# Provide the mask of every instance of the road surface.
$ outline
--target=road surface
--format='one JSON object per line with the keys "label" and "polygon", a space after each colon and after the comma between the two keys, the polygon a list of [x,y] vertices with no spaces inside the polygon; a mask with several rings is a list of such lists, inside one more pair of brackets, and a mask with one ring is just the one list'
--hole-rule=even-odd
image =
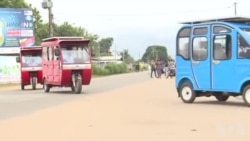
{"label": "road surface", "polygon": [[23,91],[20,90],[20,86],[11,87],[5,88],[0,89],[0,119],[7,119],[16,116],[28,114],[44,108],[49,108],[56,105],[71,101],[72,100],[81,98],[92,95],[110,91],[119,88],[139,83],[148,80],[148,77],[145,77],[147,73],[142,73],[138,75],[133,74],[117,75],[108,77],[104,77],[96,78],[92,79],[91,84],[87,86],[83,86],[83,93],[79,95],[80,94],[74,94],[71,92],[71,88],[52,88],[49,93],[44,93],[42,86],[38,86],[38,90],[35,91],[31,90],[31,87],[27,86],[27,89]]}
{"label": "road surface", "polygon": [[49,94],[45,94],[41,91],[30,91],[22,92],[18,90],[6,91],[1,91],[1,100],[0,141],[42,141],[46,140],[61,141],[139,141],[181,141],[185,140],[190,141],[236,141],[248,141],[250,136],[250,115],[249,108],[245,107],[241,98],[231,98],[225,103],[216,101],[214,97],[208,98],[197,98],[194,104],[184,104],[178,97],[174,85],[174,79],[150,79],[147,73],[143,72],[95,79],[92,81],[92,85],[85,88],[85,94],[78,95],[69,93],[69,89],[67,87],[68,93],[60,89],[56,89]]}

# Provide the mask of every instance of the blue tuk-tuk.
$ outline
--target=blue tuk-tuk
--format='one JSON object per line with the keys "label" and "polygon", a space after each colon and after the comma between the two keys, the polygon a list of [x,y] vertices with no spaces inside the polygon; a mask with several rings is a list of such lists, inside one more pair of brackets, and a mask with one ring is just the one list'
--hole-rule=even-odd
{"label": "blue tuk-tuk", "polygon": [[184,103],[193,103],[196,97],[205,96],[214,96],[219,101],[226,101],[231,96],[238,96],[242,95],[244,101],[247,106],[250,106],[250,18],[236,16],[232,17],[185,22],[183,22],[183,26],[179,30],[176,37],[176,86],[178,93],[178,95]]}

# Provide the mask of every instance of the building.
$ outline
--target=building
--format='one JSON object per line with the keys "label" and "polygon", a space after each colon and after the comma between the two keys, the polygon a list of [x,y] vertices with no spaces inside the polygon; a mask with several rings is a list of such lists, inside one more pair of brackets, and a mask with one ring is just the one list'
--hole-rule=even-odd
{"label": "building", "polygon": [[104,66],[108,63],[121,63],[124,61],[121,61],[122,56],[103,56],[101,57],[96,57],[92,58],[93,65],[94,64],[95,64],[99,66],[100,67],[106,67]]}

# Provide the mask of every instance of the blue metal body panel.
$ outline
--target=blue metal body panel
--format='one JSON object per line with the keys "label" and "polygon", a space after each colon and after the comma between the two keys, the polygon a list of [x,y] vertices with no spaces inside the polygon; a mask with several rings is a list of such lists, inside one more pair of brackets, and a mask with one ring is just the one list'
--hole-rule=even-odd
{"label": "blue metal body panel", "polygon": [[[215,21],[211,21],[213,22],[208,22],[193,24],[192,23],[184,25],[179,31],[176,38],[178,43],[178,35],[181,30],[185,27],[191,27],[190,37],[190,41],[188,45],[188,50],[190,58],[189,59],[185,59],[177,53],[176,58],[176,88],[179,88],[184,81],[190,81],[195,89],[193,90],[202,91],[208,91],[225,92],[240,93],[243,84],[250,81],[250,58],[238,58],[238,35],[242,36],[249,45],[250,43],[250,34],[242,30],[242,28],[250,29],[250,24],[245,22],[241,22]],[[198,27],[207,27],[208,31],[206,35],[201,35],[207,37],[207,49],[208,53],[206,59],[195,63],[192,57],[192,44],[193,38],[199,35],[193,35],[193,30]],[[231,47],[232,45],[231,54],[231,58],[226,60],[215,60],[213,56],[214,46],[213,40],[216,35],[227,35],[231,37]],[[214,26],[220,26],[230,28],[232,32],[226,33],[214,33],[212,30]]]}

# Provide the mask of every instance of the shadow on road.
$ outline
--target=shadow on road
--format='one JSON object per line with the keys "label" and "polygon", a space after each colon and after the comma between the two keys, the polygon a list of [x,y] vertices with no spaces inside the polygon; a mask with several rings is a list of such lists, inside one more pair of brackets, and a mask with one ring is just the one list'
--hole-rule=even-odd
{"label": "shadow on road", "polygon": [[54,91],[53,90],[47,93],[44,94],[58,95],[64,94],[67,95],[82,95],[89,94],[87,92],[83,91],[82,93],[78,94],[75,93],[70,90]]}
{"label": "shadow on road", "polygon": [[228,101],[224,102],[214,101],[196,101],[198,102],[194,102],[193,104],[208,105],[214,105],[219,106],[217,105],[226,106],[233,106],[236,107],[234,106],[243,107],[249,108],[242,102],[236,102]]}
{"label": "shadow on road", "polygon": [[36,88],[36,90],[31,89],[33,88],[28,89],[28,88],[23,90],[19,89],[15,89],[17,90],[24,91],[30,91],[43,90],[43,88]]}

